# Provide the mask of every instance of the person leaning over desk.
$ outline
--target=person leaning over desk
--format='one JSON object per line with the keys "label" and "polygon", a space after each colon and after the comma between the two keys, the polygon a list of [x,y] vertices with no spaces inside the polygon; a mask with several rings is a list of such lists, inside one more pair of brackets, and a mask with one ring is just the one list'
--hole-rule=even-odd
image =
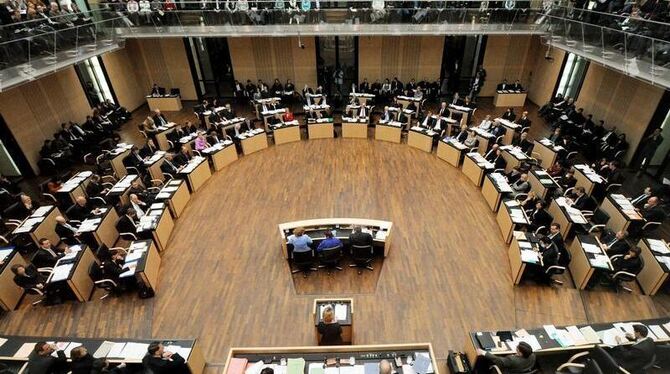
{"label": "person leaning over desk", "polygon": [[185,373],[189,371],[185,364],[185,359],[178,354],[167,351],[165,351],[162,343],[156,341],[151,343],[148,348],[148,351],[142,360],[144,368],[154,374]]}
{"label": "person leaning over desk", "polygon": [[317,329],[321,336],[320,345],[339,345],[343,344],[342,337],[342,329],[340,325],[337,321],[335,317],[334,311],[332,307],[329,306],[324,309],[323,314],[323,321],[319,322]]}
{"label": "person leaning over desk", "polygon": [[[614,348],[613,353],[614,358],[623,368],[632,373],[637,373],[644,372],[644,368],[651,363],[654,356],[655,349],[655,345],[653,341],[648,335],[648,327],[636,323],[633,327],[633,334],[627,333],[626,339],[635,343],[628,346],[621,345]],[[619,344],[624,343],[623,339],[617,335],[616,340]]]}
{"label": "person leaning over desk", "polygon": [[[68,371],[66,357],[63,350],[57,350],[56,344],[49,344],[45,342],[37,342],[33,350],[28,357],[27,372],[31,374],[39,374],[64,373]],[[52,352],[56,352],[57,357],[52,356]]]}
{"label": "person leaning over desk", "polygon": [[531,346],[527,342],[522,342],[517,346],[515,355],[499,357],[491,353],[478,348],[477,350],[477,354],[485,357],[501,369],[503,373],[509,374],[518,373],[524,373],[529,371],[535,367],[536,358]]}
{"label": "person leaning over desk", "polygon": [[298,227],[293,230],[293,234],[288,237],[288,243],[293,246],[293,252],[307,252],[311,251],[310,245],[312,244],[312,240],[309,236],[305,234],[305,227]]}

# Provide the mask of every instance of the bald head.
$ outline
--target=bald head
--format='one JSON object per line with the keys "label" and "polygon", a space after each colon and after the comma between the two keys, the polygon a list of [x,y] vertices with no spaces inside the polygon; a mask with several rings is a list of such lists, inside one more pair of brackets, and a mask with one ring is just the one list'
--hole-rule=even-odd
{"label": "bald head", "polygon": [[77,204],[81,206],[82,206],[86,205],[87,201],[87,199],[83,196],[78,196],[76,199]]}
{"label": "bald head", "polygon": [[392,372],[392,367],[389,361],[385,360],[382,360],[380,363],[380,374],[391,374]]}

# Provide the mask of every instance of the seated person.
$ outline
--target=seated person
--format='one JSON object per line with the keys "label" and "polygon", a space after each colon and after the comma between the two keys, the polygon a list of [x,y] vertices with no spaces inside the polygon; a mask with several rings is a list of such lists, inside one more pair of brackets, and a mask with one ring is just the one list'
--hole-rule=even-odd
{"label": "seated person", "polygon": [[[45,342],[37,342],[34,349],[29,355],[26,370],[32,374],[42,374],[63,373],[67,372],[67,359],[63,350],[57,350],[56,344],[49,344]],[[54,351],[57,356],[53,356]]]}
{"label": "seated person", "polygon": [[484,157],[487,161],[492,162],[495,160],[498,148],[499,148],[499,145],[498,144],[494,144],[490,147],[492,148],[484,155]]}
{"label": "seated person", "polygon": [[521,85],[519,80],[516,80],[511,86],[511,90],[518,91],[523,91],[523,89],[522,85]]}
{"label": "seated person", "polygon": [[531,190],[523,201],[520,202],[522,207],[526,212],[529,216],[531,214],[536,207],[536,203],[540,201],[542,201],[536,196],[535,191]]}
{"label": "seated person", "polygon": [[612,263],[613,268],[612,275],[620,271],[628,272],[634,274],[638,274],[642,269],[643,264],[640,259],[641,249],[636,246],[630,248],[626,254],[623,257],[613,260]]}
{"label": "seated person", "polygon": [[488,132],[494,136],[496,138],[500,137],[506,133],[506,129],[502,126],[496,121],[492,121],[494,122],[491,125],[491,127]]}
{"label": "seated person", "polygon": [[531,221],[530,226],[533,231],[540,227],[546,227],[550,226],[552,219],[551,215],[547,212],[546,207],[546,203],[539,199],[536,203],[534,208],[530,214],[528,214],[530,221]]}
{"label": "seated person", "polygon": [[187,164],[192,158],[191,152],[190,152],[186,146],[182,146],[179,153],[174,157],[174,163],[179,166],[183,166]]}
{"label": "seated person", "polygon": [[211,146],[207,141],[203,133],[198,133],[194,143],[195,149],[197,151],[201,151]]}
{"label": "seated person", "polygon": [[509,107],[506,111],[502,116],[502,120],[503,119],[510,121],[514,121],[516,119],[516,115],[514,112],[512,107]]}
{"label": "seated person", "polygon": [[491,116],[490,115],[486,115],[485,119],[483,120],[482,121],[478,127],[483,130],[487,131],[491,128],[492,124]]}
{"label": "seated person", "polygon": [[556,180],[559,185],[563,191],[567,190],[567,189],[575,187],[577,181],[575,177],[574,176],[574,169],[569,169],[564,175],[560,177]]}
{"label": "seated person", "polygon": [[53,246],[49,239],[41,238],[39,241],[39,246],[32,259],[32,263],[38,268],[51,268],[55,265],[57,261],[68,253],[71,253],[71,250],[67,246],[59,248]]}
{"label": "seated person", "polygon": [[478,348],[476,353],[485,357],[495,365],[501,369],[503,373],[523,373],[529,371],[535,367],[536,359],[531,346],[525,342],[520,342],[517,347],[515,355],[503,356],[498,356]]}
{"label": "seated person", "polygon": [[138,219],[135,210],[132,208],[128,208],[123,216],[122,215],[116,225],[116,228],[119,233],[128,233],[137,234],[137,227]]}
{"label": "seated person", "polygon": [[463,142],[464,145],[469,148],[474,148],[478,146],[479,142],[474,131],[470,129],[468,129],[468,134],[466,138]]}
{"label": "seated person", "polygon": [[385,106],[384,109],[383,113],[380,119],[381,122],[389,122],[395,120],[395,113],[390,111],[388,106]]}
{"label": "seated person", "polygon": [[494,169],[499,170],[504,170],[506,166],[507,162],[506,161],[502,155],[502,151],[498,148],[495,152],[495,156],[491,162],[494,164]]}
{"label": "seated person", "polygon": [[459,133],[455,136],[456,140],[461,143],[464,143],[465,141],[468,137],[468,129],[467,125],[463,124],[464,125],[461,125]]}
{"label": "seated person", "polygon": [[170,153],[166,153],[164,160],[160,167],[161,171],[168,174],[172,175],[172,177],[176,177],[181,169],[181,166],[177,165],[174,161],[173,159],[173,155]]}
{"label": "seated person", "polygon": [[334,236],[331,230],[326,230],[324,233],[326,237],[323,241],[320,242],[317,248],[317,252],[320,252],[324,250],[324,249],[338,247],[338,246],[342,246],[342,244],[341,240],[335,237]]}
{"label": "seated person", "polygon": [[167,351],[165,351],[162,343],[156,341],[151,343],[148,348],[148,352],[141,361],[146,371],[155,374],[163,374],[188,372],[188,369],[185,364],[185,359],[178,354]]}
{"label": "seated person", "polygon": [[653,196],[652,188],[648,186],[639,194],[635,195],[631,198],[631,202],[634,206],[638,208],[642,206],[647,202],[649,198]]}
{"label": "seated person", "polygon": [[157,146],[154,143],[153,139],[149,138],[146,143],[144,147],[139,151],[139,155],[143,158],[148,158],[152,156],[155,152],[159,150]]}
{"label": "seated person", "polygon": [[519,178],[516,182],[512,183],[511,187],[515,196],[522,193],[526,193],[531,190],[530,189],[531,187],[529,182],[528,181],[528,174],[524,173],[522,173]]}
{"label": "seated person", "polygon": [[608,256],[623,255],[627,254],[630,248],[630,245],[626,239],[628,232],[620,230],[615,233],[601,237],[599,242],[601,243],[600,247],[607,252]]}
{"label": "seated person", "polygon": [[101,182],[101,177],[97,174],[93,174],[90,178],[87,186],[86,187],[86,192],[89,197],[100,197],[108,193],[109,189],[104,187]]}
{"label": "seated person", "polygon": [[72,348],[70,355],[71,359],[71,374],[88,374],[107,373],[120,374],[124,373],[123,368],[125,368],[126,364],[122,363],[111,369],[107,368],[108,363],[102,358],[94,358],[83,345]]}
{"label": "seated person", "polygon": [[20,197],[20,202],[15,212],[16,218],[22,220],[26,218],[32,214],[38,207],[39,209],[40,204],[36,202],[33,202],[30,196],[23,194]]}
{"label": "seated person", "polygon": [[27,267],[21,264],[16,264],[11,267],[11,270],[14,275],[13,279],[15,284],[20,287],[26,289],[35,288],[40,290],[45,291],[46,285],[45,283],[46,279],[31,265]]}
{"label": "seated person", "polygon": [[142,218],[146,213],[149,207],[149,205],[143,201],[135,194],[130,194],[129,197],[129,207],[131,207],[135,212],[138,218]]}
{"label": "seated person", "polygon": [[293,230],[293,234],[287,238],[289,244],[292,244],[293,248],[293,252],[308,252],[312,250],[310,246],[312,244],[312,240],[309,236],[305,234],[305,229],[302,227],[298,227]]}
{"label": "seated person", "polygon": [[522,132],[518,138],[513,139],[512,144],[514,146],[516,146],[520,148],[526,155],[530,156],[532,152],[534,145],[533,143],[527,140],[527,132]]}
{"label": "seated person", "polygon": [[528,117],[528,113],[527,111],[523,111],[522,114],[522,116],[515,122],[521,126],[521,129],[528,127],[530,127],[532,122]]}
{"label": "seated person", "polygon": [[659,198],[655,196],[651,196],[647,201],[641,209],[637,209],[641,216],[648,222],[663,222],[665,217],[665,213],[659,205]]}
{"label": "seated person", "polygon": [[96,209],[88,201],[85,196],[78,196],[75,200],[75,204],[66,210],[66,214],[68,218],[72,220],[83,221],[93,213]]}
{"label": "seated person", "polygon": [[618,335],[615,340],[620,344],[613,349],[613,357],[618,363],[622,367],[630,373],[643,373],[645,368],[652,362],[656,349],[654,342],[648,335],[648,328],[641,324],[633,324],[633,334],[626,334],[626,341],[635,343],[631,345],[622,343],[627,343]]}
{"label": "seated person", "polygon": [[578,186],[573,189],[575,197],[571,199],[571,206],[576,209],[581,210],[587,210],[590,198],[586,193],[584,187]]}
{"label": "seated person", "polygon": [[79,238],[80,234],[77,231],[77,227],[72,225],[62,216],[59,215],[55,217],[56,222],[55,231],[58,236],[69,245],[74,245],[79,243]]}
{"label": "seated person", "polygon": [[353,227],[353,231],[349,238],[349,245],[352,246],[356,245],[357,246],[373,246],[373,238],[371,234],[367,232],[363,232],[361,226],[357,225]]}
{"label": "seated person", "polygon": [[322,336],[319,342],[319,345],[339,345],[343,344],[342,337],[342,329],[335,317],[335,314],[333,308],[329,306],[324,309],[323,314],[323,321],[319,322],[317,329],[318,333]]}
{"label": "seated person", "polygon": [[507,90],[511,90],[512,88],[512,86],[508,83],[506,79],[502,79],[504,80],[499,84],[496,86],[497,91]]}
{"label": "seated person", "polygon": [[566,249],[564,240],[560,231],[562,226],[558,223],[555,222],[550,225],[549,232],[547,236],[554,244],[559,252],[561,261],[560,266],[567,266],[569,262],[570,258],[569,253],[568,255]]}

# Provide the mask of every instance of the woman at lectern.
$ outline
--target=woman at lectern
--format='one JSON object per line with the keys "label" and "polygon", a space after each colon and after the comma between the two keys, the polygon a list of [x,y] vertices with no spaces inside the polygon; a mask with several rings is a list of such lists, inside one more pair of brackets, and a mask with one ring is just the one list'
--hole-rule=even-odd
{"label": "woman at lectern", "polygon": [[320,345],[342,345],[343,343],[341,333],[342,335],[342,329],[340,325],[335,318],[334,310],[330,307],[326,307],[323,312],[323,321],[319,323],[317,329],[321,336]]}

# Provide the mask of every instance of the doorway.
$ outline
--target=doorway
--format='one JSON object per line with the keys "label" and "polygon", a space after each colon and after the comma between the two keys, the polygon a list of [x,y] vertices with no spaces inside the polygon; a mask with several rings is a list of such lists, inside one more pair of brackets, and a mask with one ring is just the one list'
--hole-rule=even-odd
{"label": "doorway", "polygon": [[117,100],[110,83],[104,66],[100,58],[97,56],[85,60],[75,65],[75,69],[86,96],[91,107],[94,107],[107,100],[117,103]]}
{"label": "doorway", "polygon": [[200,99],[207,97],[226,98],[232,97],[234,79],[228,43],[226,38],[205,38],[193,37],[187,39],[187,50],[192,73]]}
{"label": "doorway", "polygon": [[318,84],[323,87],[324,91],[328,96],[332,104],[338,105],[346,101],[346,99],[351,91],[352,84],[358,84],[358,37],[352,36],[328,36],[328,37],[316,37],[317,68]]}
{"label": "doorway", "polygon": [[565,58],[564,62],[555,92],[552,96],[553,97],[560,93],[565,97],[569,97],[576,100],[578,96],[588,69],[589,62],[585,58],[572,53],[568,53]]}
{"label": "doorway", "polygon": [[473,36],[449,36],[445,36],[441,68],[440,82],[442,83],[440,93],[443,96],[453,92],[458,92],[462,94],[469,92],[470,84],[477,70],[478,65],[482,63],[486,46],[487,36],[483,35]]}

